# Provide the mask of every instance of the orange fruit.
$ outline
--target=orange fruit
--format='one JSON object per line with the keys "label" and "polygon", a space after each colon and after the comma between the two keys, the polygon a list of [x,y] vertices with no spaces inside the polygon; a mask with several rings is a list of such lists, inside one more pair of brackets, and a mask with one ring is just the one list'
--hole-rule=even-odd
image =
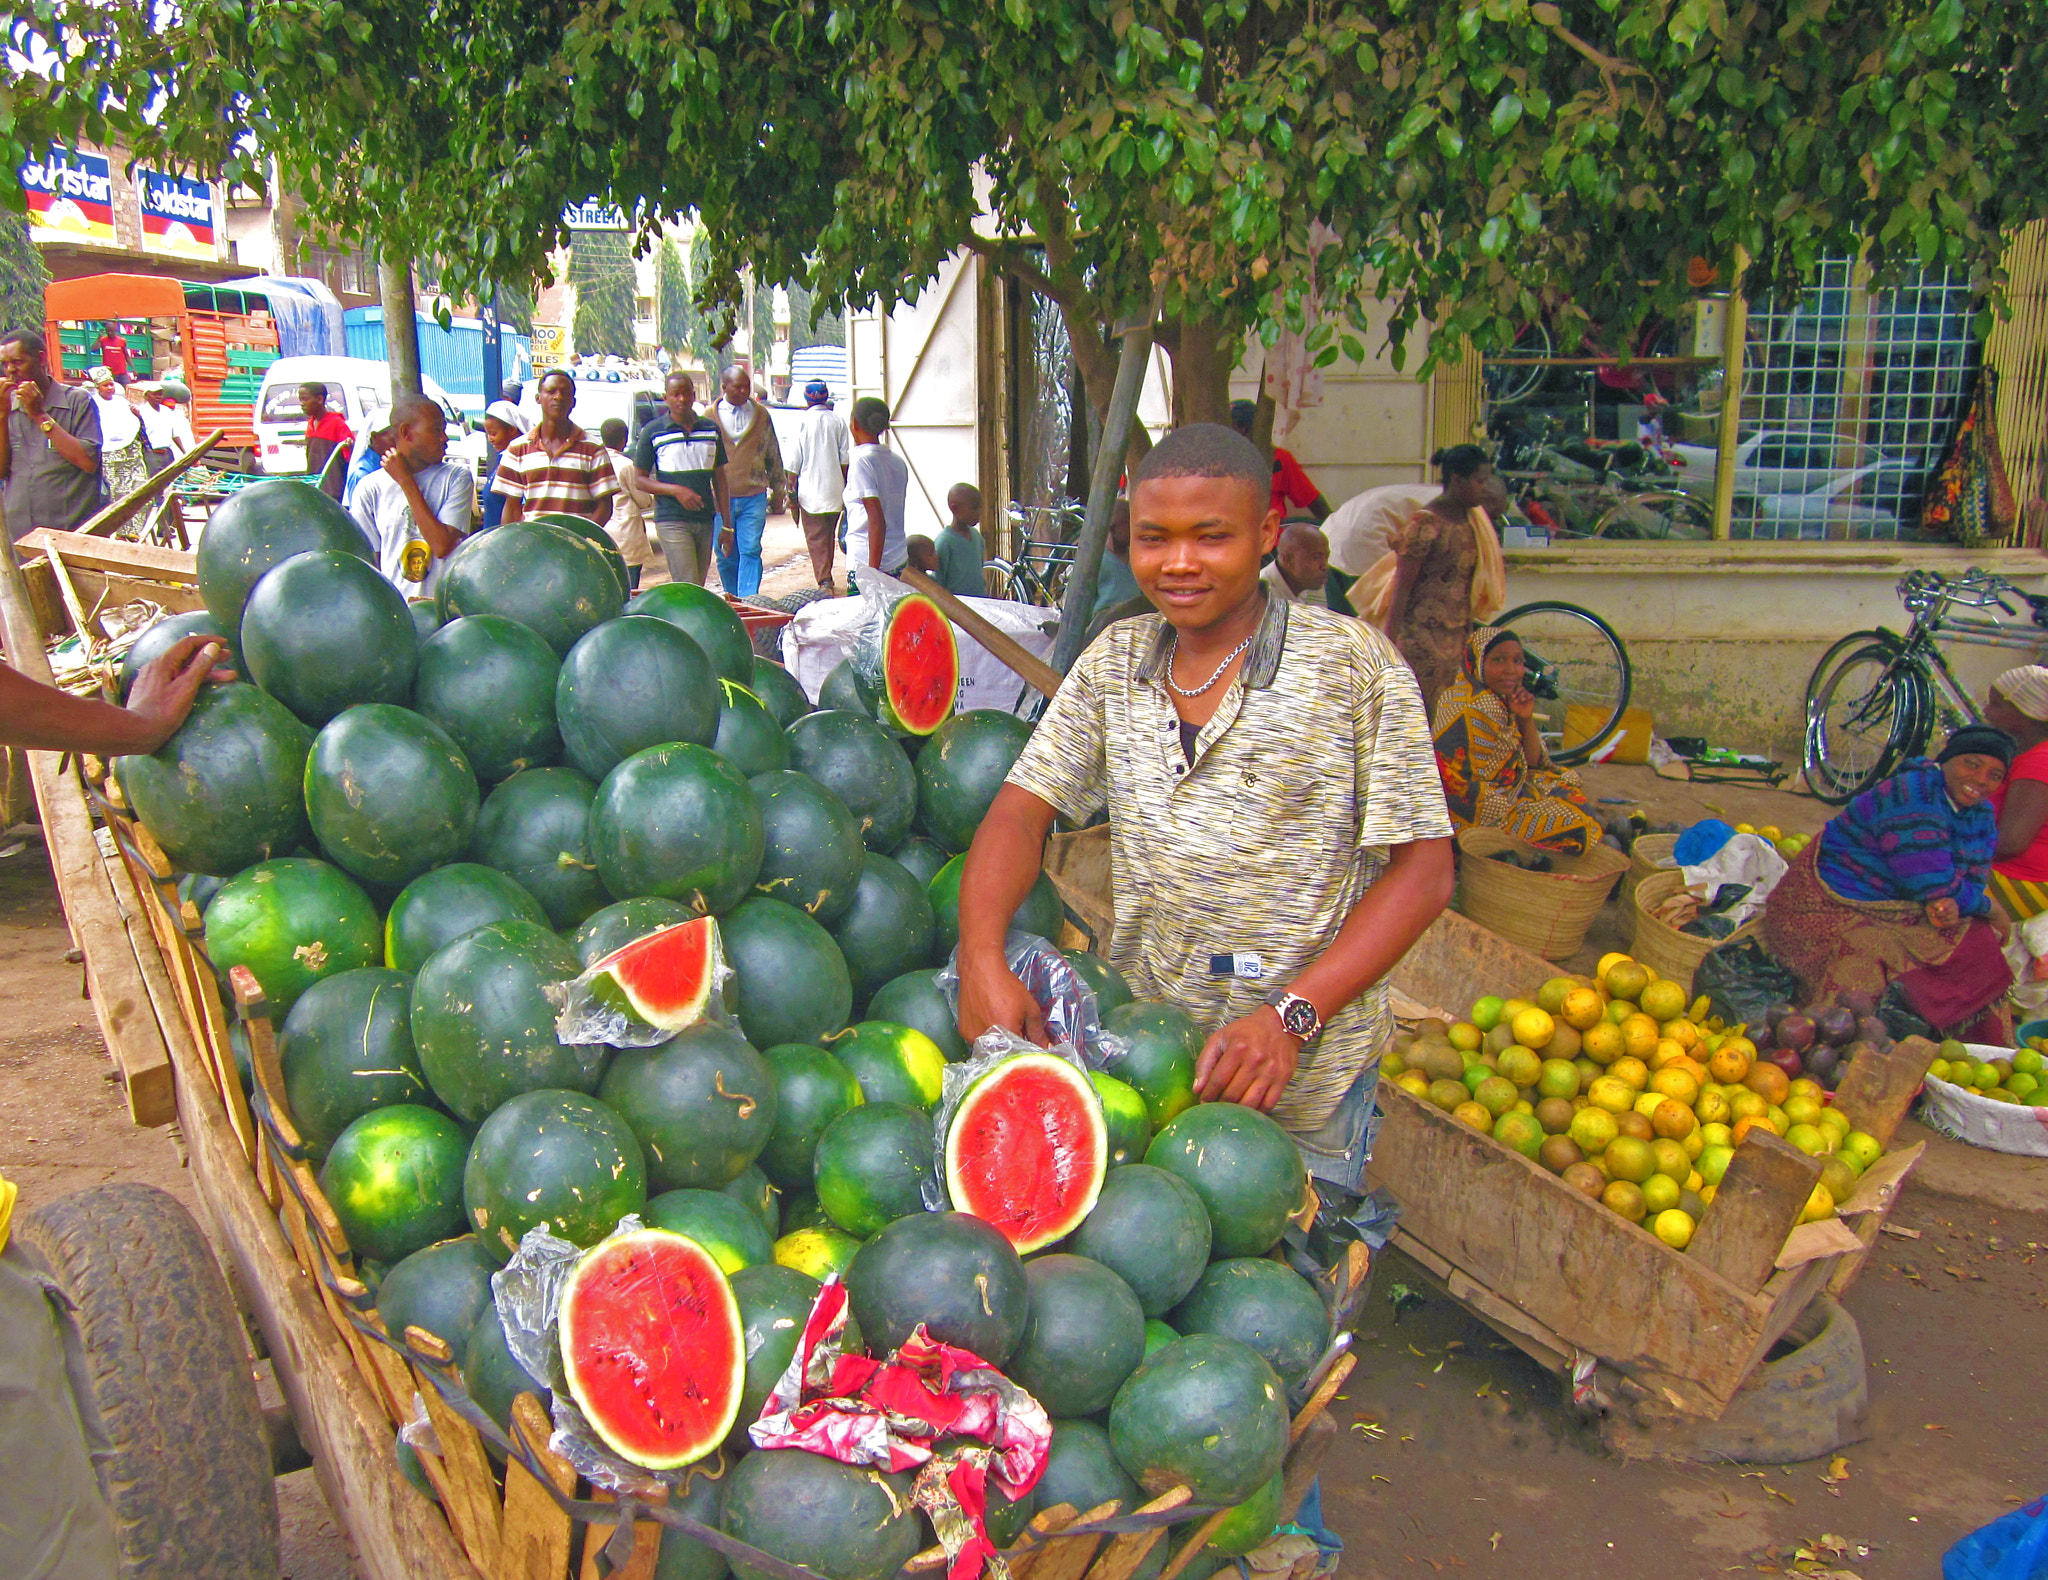
{"label": "orange fruit", "polygon": [[1699,1029],[1691,1020],[1680,1017],[1665,1021],[1660,1027],[1660,1033],[1663,1038],[1678,1042],[1689,1053],[1699,1046],[1700,1039]]}
{"label": "orange fruit", "polygon": [[1675,1098],[1667,1097],[1650,1114],[1651,1123],[1658,1135],[1675,1141],[1690,1135],[1696,1130],[1697,1122],[1693,1111]]}
{"label": "orange fruit", "polygon": [[1634,960],[1625,958],[1607,968],[1601,975],[1602,984],[1613,999],[1637,1002],[1651,980],[1649,972]]}
{"label": "orange fruit", "polygon": [[1725,1042],[1709,1056],[1707,1068],[1714,1079],[1725,1084],[1741,1084],[1749,1073],[1752,1065],[1751,1057],[1740,1049]]}
{"label": "orange fruit", "polygon": [[1742,1081],[1743,1085],[1763,1098],[1767,1104],[1781,1104],[1788,1094],[1789,1080],[1784,1071],[1770,1062],[1761,1062],[1753,1065]]}
{"label": "orange fruit", "polygon": [[1642,990],[1638,1001],[1644,1013],[1660,1023],[1683,1016],[1687,1003],[1687,990],[1681,984],[1668,980],[1654,981]]}
{"label": "orange fruit", "polygon": [[1761,1128],[1773,1134],[1779,1133],[1772,1121],[1765,1115],[1757,1115],[1739,1119],[1732,1128],[1731,1135],[1737,1146],[1752,1129]]}
{"label": "orange fruit", "polygon": [[1589,1030],[1602,1020],[1605,1006],[1598,993],[1591,988],[1577,987],[1566,994],[1559,1007],[1558,1014],[1565,1024],[1582,1032]]}
{"label": "orange fruit", "polygon": [[1694,1234],[1696,1226],[1692,1216],[1675,1206],[1658,1213],[1650,1226],[1660,1240],[1679,1251],[1685,1250]]}
{"label": "orange fruit", "polygon": [[1610,1182],[1601,1193],[1601,1200],[1608,1208],[1631,1222],[1640,1223],[1646,1212],[1646,1205],[1641,1187],[1634,1183],[1618,1179]]}
{"label": "orange fruit", "polygon": [[1646,1061],[1660,1039],[1658,1022],[1639,1011],[1630,1015],[1620,1023],[1626,1054]]}
{"label": "orange fruit", "polygon": [[1668,1067],[1653,1072],[1649,1081],[1649,1089],[1676,1100],[1690,1108],[1701,1095],[1701,1083],[1685,1070]]}
{"label": "orange fruit", "polygon": [[1601,1021],[1583,1033],[1581,1055],[1600,1065],[1608,1065],[1624,1055],[1625,1050],[1623,1038],[1618,1026]]}
{"label": "orange fruit", "polygon": [[1596,1165],[1590,1162],[1582,1161],[1571,1164],[1563,1172],[1561,1177],[1565,1183],[1580,1191],[1583,1195],[1596,1200],[1600,1199],[1607,1183],[1606,1177]]}
{"label": "orange fruit", "polygon": [[1494,1117],[1485,1106],[1476,1101],[1469,1101],[1458,1104],[1451,1112],[1451,1116],[1456,1120],[1467,1125],[1483,1134],[1491,1134]]}
{"label": "orange fruit", "polygon": [[1639,1059],[1631,1056],[1620,1059],[1609,1066],[1607,1073],[1610,1078],[1620,1080],[1638,1092],[1644,1090],[1649,1080],[1649,1068]]}
{"label": "orange fruit", "polygon": [[1611,1076],[1604,1076],[1594,1082],[1586,1094],[1592,1105],[1609,1113],[1618,1115],[1629,1111],[1632,1106],[1635,1094],[1634,1088]]}

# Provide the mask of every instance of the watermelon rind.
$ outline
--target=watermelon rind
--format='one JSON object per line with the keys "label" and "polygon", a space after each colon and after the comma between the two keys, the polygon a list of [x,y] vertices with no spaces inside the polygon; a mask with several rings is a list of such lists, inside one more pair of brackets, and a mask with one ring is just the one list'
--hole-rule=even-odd
{"label": "watermelon rind", "polygon": [[1088,1416],[1108,1408],[1118,1389],[1145,1357],[1145,1320],[1135,1293],[1115,1273],[1086,1257],[1054,1253],[1032,1259],[1024,1265],[1030,1292],[1027,1320],[1021,1338],[1005,1366],[1005,1373],[1056,1417]]}
{"label": "watermelon rind", "polygon": [[200,596],[221,631],[238,644],[243,608],[252,589],[269,569],[300,552],[335,549],[369,560],[373,555],[367,538],[348,512],[317,488],[301,480],[280,478],[258,481],[228,497],[212,512],[194,548],[194,573]]}
{"label": "watermelon rind", "polygon": [[993,1223],[1023,1256],[1061,1239],[1081,1224],[1096,1204],[1107,1170],[1109,1141],[1100,1101],[1086,1071],[1051,1053],[1025,1053],[1003,1059],[976,1080],[961,1097],[947,1126],[944,1159],[948,1195],[954,1207]]}
{"label": "watermelon rind", "polygon": [[890,857],[901,865],[928,891],[931,880],[944,866],[951,856],[946,850],[931,839],[921,835],[913,835],[889,853]]}
{"label": "watermelon rind", "polygon": [[[585,969],[578,981],[567,985],[557,1023],[557,1034],[572,1041],[604,1040],[617,1045],[648,1046],[702,1021],[725,972],[716,921],[708,916],[677,923],[625,944]],[[621,1036],[616,1028],[600,1038],[582,1035],[591,1004],[603,1015],[622,1020],[631,1035]],[[587,991],[590,1005],[581,1003],[578,986]]]}
{"label": "watermelon rind", "polygon": [[745,1391],[732,1439],[739,1448],[749,1446],[743,1441],[746,1428],[758,1419],[769,1393],[789,1365],[821,1286],[820,1281],[792,1268],[770,1261],[744,1269],[731,1277],[731,1286],[742,1316],[747,1358]]}
{"label": "watermelon rind", "polygon": [[1211,1534],[1202,1552],[1225,1557],[1242,1556],[1264,1543],[1279,1523],[1284,1503],[1284,1473],[1276,1472],[1252,1496],[1233,1507]]}
{"label": "watermelon rind", "polygon": [[1124,1082],[1101,1072],[1091,1072],[1091,1079],[1101,1103],[1109,1136],[1109,1161],[1112,1168],[1141,1161],[1151,1139],[1152,1131],[1143,1097],[1137,1090]]}
{"label": "watermelon rind", "polygon": [[721,1193],[741,1203],[757,1216],[772,1239],[783,1233],[780,1193],[757,1164],[749,1165],[719,1189]]}
{"label": "watermelon rind", "polygon": [[1134,995],[1120,972],[1100,957],[1089,952],[1071,950],[1062,952],[1083,982],[1095,993],[1098,1016],[1105,1016],[1133,1001]]}
{"label": "watermelon rind", "polygon": [[[533,1394],[546,1414],[552,1394],[543,1381],[532,1376],[511,1352],[504,1334],[502,1319],[494,1304],[488,1302],[477,1316],[462,1358],[462,1378],[471,1398],[502,1431],[510,1434],[511,1408],[519,1393]],[[495,1445],[485,1443],[494,1460],[502,1457]]]}
{"label": "watermelon rind", "polygon": [[122,657],[118,677],[118,696],[125,705],[136,676],[153,660],[189,635],[205,635],[220,638],[227,650],[215,654],[215,667],[233,670],[239,680],[247,680],[246,670],[234,650],[234,643],[210,612],[201,609],[181,614],[166,615],[144,629],[135,639]]}
{"label": "watermelon rind", "polygon": [[951,717],[959,687],[959,654],[950,623],[934,602],[918,594],[900,599],[891,609],[882,639],[882,682],[878,699],[878,715],[894,727],[914,736],[929,736]]}
{"label": "watermelon rind", "polygon": [[623,591],[604,550],[580,534],[546,522],[522,521],[468,537],[446,562],[436,596],[448,617],[492,614],[529,626],[559,655],[565,655],[583,633],[622,613]]}
{"label": "watermelon rind", "polygon": [[569,1274],[562,1289],[558,1320],[564,1379],[590,1427],[621,1459],[654,1470],[674,1469],[693,1463],[722,1444],[737,1414],[745,1380],[744,1341],[739,1312],[725,1275],[709,1251],[686,1237],[663,1229],[644,1228],[615,1235],[589,1251]]}
{"label": "watermelon rind", "polygon": [[[934,957],[944,959],[952,955],[959,942],[959,903],[965,856],[953,856],[931,880],[927,891],[933,907],[935,922]],[[1065,915],[1062,904],[1049,876],[1041,872],[1010,920],[1009,930],[1049,940],[1057,938]]]}
{"label": "watermelon rind", "polygon": [[1279,1241],[1290,1216],[1300,1209],[1307,1189],[1307,1173],[1293,1138],[1265,1113],[1233,1103],[1204,1103],[1186,1111],[1158,1133],[1146,1152],[1146,1163],[1178,1174],[1202,1199],[1212,1224],[1211,1255],[1217,1259],[1262,1256]]}

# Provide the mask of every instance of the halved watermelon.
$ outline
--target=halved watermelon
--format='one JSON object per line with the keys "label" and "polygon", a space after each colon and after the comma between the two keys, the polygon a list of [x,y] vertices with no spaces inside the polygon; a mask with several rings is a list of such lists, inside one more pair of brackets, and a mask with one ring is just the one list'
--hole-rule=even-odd
{"label": "halved watermelon", "polygon": [[[588,968],[583,977],[593,1001],[624,1016],[631,1025],[676,1033],[701,1021],[716,985],[721,959],[717,922],[706,916],[671,925],[625,944]],[[562,1015],[569,1016],[575,1007],[573,994]]]}
{"label": "halved watermelon", "polygon": [[946,1134],[945,1161],[948,1190],[953,1206],[998,1228],[1022,1256],[1071,1233],[1093,1209],[1108,1169],[1109,1139],[1100,1101],[1086,1072],[1052,1054],[1028,1053],[1006,1059],[979,1079],[962,1099]]}
{"label": "halved watermelon", "polygon": [[592,1249],[568,1276],[559,1308],[559,1337],[565,1378],[578,1406],[603,1441],[624,1460],[654,1470],[689,1465],[720,1445],[736,1420],[745,1380],[745,1338],[737,1303],[715,1259],[694,1241],[668,1230],[644,1229],[611,1237]]}
{"label": "halved watermelon", "polygon": [[882,721],[915,736],[929,736],[952,715],[960,679],[959,655],[950,624],[934,602],[920,595],[905,596],[891,610],[883,639],[883,686],[878,708]]}

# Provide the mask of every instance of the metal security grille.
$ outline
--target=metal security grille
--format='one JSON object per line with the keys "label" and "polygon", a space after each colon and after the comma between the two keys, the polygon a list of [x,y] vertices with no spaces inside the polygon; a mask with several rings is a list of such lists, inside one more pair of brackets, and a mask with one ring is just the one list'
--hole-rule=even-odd
{"label": "metal security grille", "polygon": [[1838,258],[1823,265],[1811,287],[1795,296],[1758,297],[1749,304],[1730,537],[1740,540],[1803,541],[1893,540],[1917,537],[1922,497],[1955,432],[1980,356],[1967,280],[1930,273],[1892,289],[1870,292],[1855,261]]}

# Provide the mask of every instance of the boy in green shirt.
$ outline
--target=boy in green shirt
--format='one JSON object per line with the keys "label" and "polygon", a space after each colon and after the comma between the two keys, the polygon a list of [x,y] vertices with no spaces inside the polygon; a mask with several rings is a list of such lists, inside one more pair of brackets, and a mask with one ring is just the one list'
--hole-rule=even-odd
{"label": "boy in green shirt", "polygon": [[948,491],[947,504],[951,519],[936,542],[938,570],[936,580],[958,597],[987,597],[983,571],[985,556],[984,540],[979,530],[982,508],[980,492],[973,484],[957,483]]}

